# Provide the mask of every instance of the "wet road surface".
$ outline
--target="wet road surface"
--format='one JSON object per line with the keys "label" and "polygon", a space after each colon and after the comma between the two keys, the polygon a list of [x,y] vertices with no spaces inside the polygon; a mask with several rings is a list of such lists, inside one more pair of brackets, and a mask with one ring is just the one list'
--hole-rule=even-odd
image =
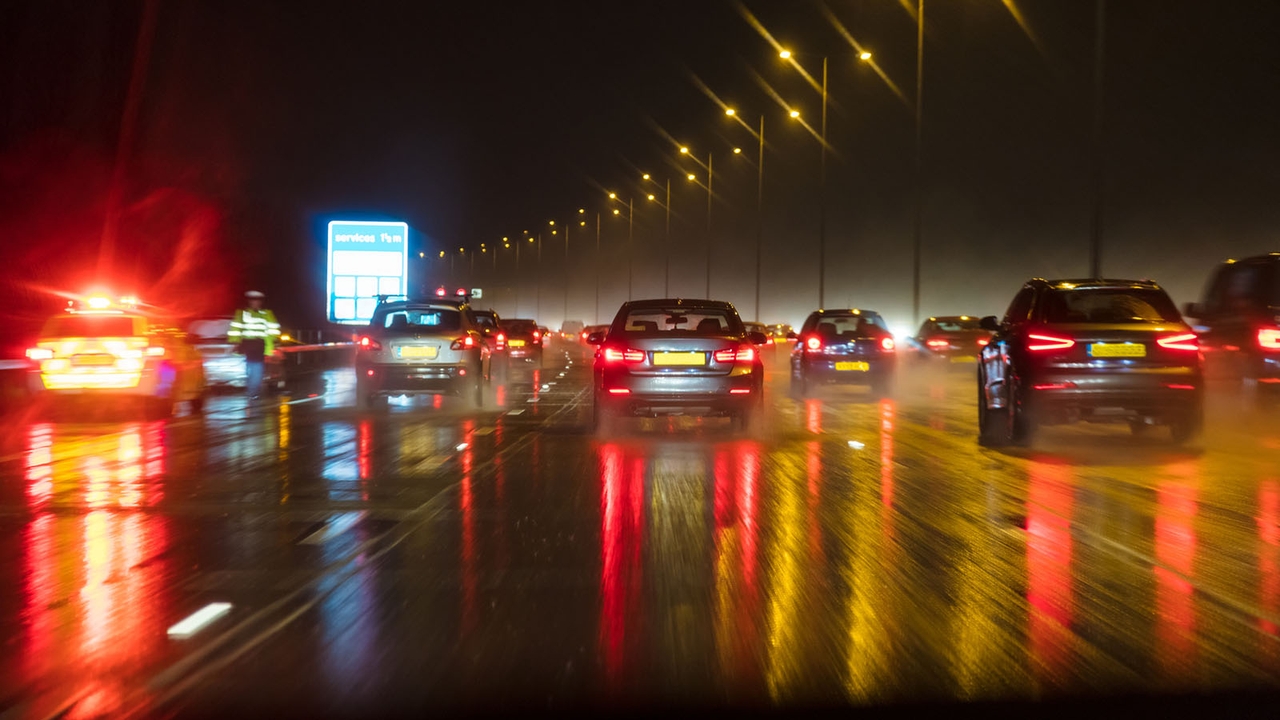
{"label": "wet road surface", "polygon": [[[973,368],[906,372],[894,399],[878,400],[859,390],[837,390],[807,401],[788,398],[783,353],[772,362],[763,428],[737,435],[724,420],[638,420],[612,438],[589,432],[589,367],[577,348],[548,350],[544,369],[518,371],[475,412],[451,398],[396,402],[385,412],[357,412],[348,373],[332,372],[317,387],[247,407],[240,397],[217,398],[203,416],[142,423],[110,408],[7,419],[0,454],[0,712],[19,717],[225,716],[239,712],[318,716],[526,708],[557,710],[612,707],[795,708],[1280,688],[1280,415],[1262,413],[1228,390],[1211,394],[1206,436],[1190,448],[1174,447],[1160,429],[1136,438],[1123,426],[1048,428],[1030,449],[1002,452],[977,446]],[[174,625],[212,603],[230,603],[230,610],[186,638],[173,635]]]}

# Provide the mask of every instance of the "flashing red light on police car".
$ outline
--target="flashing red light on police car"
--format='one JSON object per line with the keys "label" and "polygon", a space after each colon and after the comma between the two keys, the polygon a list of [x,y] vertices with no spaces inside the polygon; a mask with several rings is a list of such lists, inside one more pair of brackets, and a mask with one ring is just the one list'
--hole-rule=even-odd
{"label": "flashing red light on police car", "polygon": [[108,297],[100,295],[89,296],[85,301],[85,305],[90,309],[97,310],[104,310],[110,308],[112,304],[110,299]]}

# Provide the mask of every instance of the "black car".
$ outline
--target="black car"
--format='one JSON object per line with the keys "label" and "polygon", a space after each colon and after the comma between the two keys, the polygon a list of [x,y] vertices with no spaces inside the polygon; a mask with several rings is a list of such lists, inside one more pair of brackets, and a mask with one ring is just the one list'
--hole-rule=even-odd
{"label": "black car", "polygon": [[954,366],[971,368],[976,364],[980,351],[990,340],[992,333],[980,327],[980,318],[976,316],[960,315],[962,316],[939,316],[931,317],[923,323],[912,341],[915,345],[921,359],[945,363]]}
{"label": "black car", "polygon": [[987,445],[1026,444],[1037,426],[1073,422],[1127,422],[1136,434],[1155,424],[1169,425],[1174,442],[1185,442],[1201,429],[1203,413],[1202,357],[1197,336],[1183,320],[1173,302],[1161,287],[1150,281],[1110,280],[1056,280],[1032,279],[1016,295],[1002,320],[986,316],[981,323],[996,334],[983,350],[978,371],[979,438]]}
{"label": "black car", "polygon": [[1206,373],[1210,376],[1256,384],[1259,400],[1265,404],[1274,404],[1280,397],[1280,252],[1225,262],[1215,271],[1207,284],[1202,301],[1185,306],[1185,314],[1196,320],[1195,326],[1206,349]]}
{"label": "black car", "polygon": [[504,339],[508,359],[512,361],[529,362],[538,367],[542,365],[544,334],[535,321],[530,319],[510,319],[501,321],[500,332]]}
{"label": "black car", "polygon": [[707,300],[665,299],[625,302],[606,333],[598,331],[589,334],[588,342],[598,347],[594,364],[594,425],[606,432],[615,417],[679,415],[729,416],[746,429],[763,405],[763,366],[757,346],[767,341],[763,335],[748,333],[734,307],[726,302]]}
{"label": "black car", "polygon": [[870,386],[874,394],[882,397],[891,394],[896,373],[896,346],[893,336],[882,317],[874,311],[858,309],[824,309],[811,313],[802,326],[791,354],[791,388],[794,395],[807,398],[820,384],[857,384]]}

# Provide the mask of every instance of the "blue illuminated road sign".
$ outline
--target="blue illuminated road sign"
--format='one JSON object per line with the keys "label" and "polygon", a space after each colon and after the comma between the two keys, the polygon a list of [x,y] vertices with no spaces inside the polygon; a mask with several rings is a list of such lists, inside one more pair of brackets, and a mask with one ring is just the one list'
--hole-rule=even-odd
{"label": "blue illuminated road sign", "polygon": [[366,324],[371,319],[379,295],[402,295],[407,293],[408,224],[403,222],[361,221],[331,221],[328,225],[328,259],[327,298],[328,318],[331,323]]}

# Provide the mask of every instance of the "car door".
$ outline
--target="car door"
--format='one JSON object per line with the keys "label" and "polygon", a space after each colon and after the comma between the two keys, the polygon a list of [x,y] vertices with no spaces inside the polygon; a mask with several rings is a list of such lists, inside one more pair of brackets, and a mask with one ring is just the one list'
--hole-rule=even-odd
{"label": "car door", "polygon": [[1037,292],[1036,286],[1027,284],[1015,295],[1001,322],[1001,328],[983,349],[981,357],[982,393],[988,409],[1006,408],[1007,381],[1017,354],[1017,346],[1034,311]]}

